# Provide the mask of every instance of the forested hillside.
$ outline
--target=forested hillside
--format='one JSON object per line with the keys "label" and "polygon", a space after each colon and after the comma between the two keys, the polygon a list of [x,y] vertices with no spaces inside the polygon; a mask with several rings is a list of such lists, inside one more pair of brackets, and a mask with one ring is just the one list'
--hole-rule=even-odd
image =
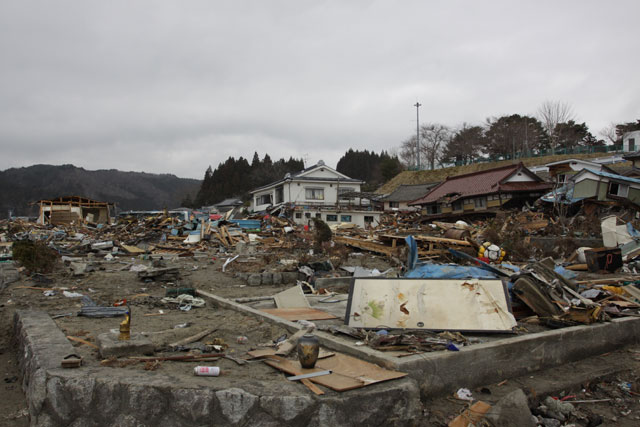
{"label": "forested hillside", "polygon": [[102,201],[115,202],[120,210],[147,210],[178,207],[187,193],[195,194],[200,184],[200,180],[179,178],[169,174],[153,174],[137,172],[124,172],[116,170],[101,170],[91,171],[71,165],[54,166],[50,165],[36,165],[27,167],[8,169],[0,172],[0,218],[6,218],[10,209],[15,216],[26,215],[34,215],[38,209],[29,205],[32,201],[70,195],[83,196]]}

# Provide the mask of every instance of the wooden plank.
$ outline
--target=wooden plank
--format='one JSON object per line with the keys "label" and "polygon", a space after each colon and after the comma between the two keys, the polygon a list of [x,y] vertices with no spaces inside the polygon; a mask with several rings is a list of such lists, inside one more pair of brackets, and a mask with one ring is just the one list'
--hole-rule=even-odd
{"label": "wooden plank", "polygon": [[362,382],[367,385],[389,380],[401,378],[407,375],[407,373],[389,370],[372,363],[368,362],[341,353],[337,353],[332,357],[316,361],[316,367],[325,370],[330,370],[335,373],[354,378]]}
{"label": "wooden plank", "polygon": [[[312,382],[329,388],[336,391],[345,391],[363,387],[367,384],[354,378],[351,378],[338,373],[333,372],[330,374],[308,379]],[[264,361],[266,364],[291,375],[300,375],[323,371],[327,369],[320,369],[316,368],[310,369],[305,369],[301,367],[298,361],[292,361],[275,356]]]}
{"label": "wooden plank", "polygon": [[334,236],[333,239],[335,242],[344,244],[349,246],[358,248],[385,255],[390,256],[394,255],[395,251],[391,247],[378,243],[355,238],[340,236]]}
{"label": "wooden plank", "polygon": [[135,246],[125,245],[126,244],[121,244],[121,247],[126,250],[129,254],[142,254],[146,251]]}
{"label": "wooden plank", "polygon": [[448,427],[466,427],[470,425],[476,425],[483,419],[485,415],[492,406],[482,401],[479,401],[474,403],[471,407],[467,409],[448,424]]}
{"label": "wooden plank", "polygon": [[275,357],[265,360],[265,363],[280,370],[292,375],[299,375],[327,370],[332,370],[331,374],[308,379],[313,382],[324,386],[336,391],[345,391],[385,381],[405,377],[406,373],[388,370],[371,363],[349,356],[339,353],[333,357],[317,361],[315,369],[303,369],[298,362]]}
{"label": "wooden plank", "polygon": [[261,311],[292,321],[301,320],[325,320],[336,319],[337,317],[327,312],[321,310],[310,308],[288,308],[266,309],[261,309]]}
{"label": "wooden plank", "polygon": [[566,269],[574,271],[587,271],[588,269],[587,264],[575,264],[564,267],[566,268]]}
{"label": "wooden plank", "polygon": [[640,290],[639,290],[633,285],[625,285],[627,286],[622,286],[622,289],[627,293],[633,297],[638,300],[640,300]]}
{"label": "wooden plank", "polygon": [[317,395],[324,395],[324,391],[323,391],[314,384],[308,379],[301,379],[300,382]]}

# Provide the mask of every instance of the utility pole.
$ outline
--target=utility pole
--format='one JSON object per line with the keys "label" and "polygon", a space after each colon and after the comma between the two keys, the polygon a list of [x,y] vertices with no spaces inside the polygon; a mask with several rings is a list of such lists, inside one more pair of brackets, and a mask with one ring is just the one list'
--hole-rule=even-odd
{"label": "utility pole", "polygon": [[416,128],[416,152],[417,166],[417,170],[420,170],[420,145],[419,140],[420,142],[419,123],[419,108],[422,104],[421,105],[418,101],[414,106],[416,107],[416,115],[417,119]]}

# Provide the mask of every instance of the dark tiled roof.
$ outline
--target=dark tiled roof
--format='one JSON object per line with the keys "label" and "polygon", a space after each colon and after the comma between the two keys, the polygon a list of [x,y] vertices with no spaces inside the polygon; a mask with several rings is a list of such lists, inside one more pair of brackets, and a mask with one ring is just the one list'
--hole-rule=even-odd
{"label": "dark tiled roof", "polygon": [[396,188],[392,193],[380,199],[381,201],[398,202],[409,202],[417,199],[426,195],[429,190],[439,183],[426,183],[428,184],[406,185],[401,185]]}
{"label": "dark tiled roof", "polygon": [[[497,193],[501,191],[534,191],[551,188],[550,184],[545,183],[537,176],[526,169],[521,163],[457,176],[448,178],[440,184],[432,189],[427,195],[409,204],[426,204],[435,202],[447,195],[456,195],[457,198],[476,196]],[[533,182],[505,183],[502,182],[521,169],[526,174],[537,180]]]}

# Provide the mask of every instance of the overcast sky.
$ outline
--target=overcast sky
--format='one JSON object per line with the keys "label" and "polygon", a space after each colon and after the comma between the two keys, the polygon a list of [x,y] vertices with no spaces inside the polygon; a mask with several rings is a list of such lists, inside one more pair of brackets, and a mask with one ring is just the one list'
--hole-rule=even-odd
{"label": "overcast sky", "polygon": [[594,135],[609,123],[640,119],[640,1],[473,1],[301,1],[87,1],[0,1],[0,170],[37,164],[72,164],[89,169],[113,169],[174,174],[181,177],[202,178],[208,165],[216,166],[230,156],[252,158],[254,151],[276,158],[293,156],[314,164],[321,159],[333,167],[347,149],[392,150],[415,132],[416,101],[422,103],[419,120],[457,126],[464,122],[480,125],[487,117],[509,114],[533,114],[545,99],[570,102],[580,123],[585,121]]}

